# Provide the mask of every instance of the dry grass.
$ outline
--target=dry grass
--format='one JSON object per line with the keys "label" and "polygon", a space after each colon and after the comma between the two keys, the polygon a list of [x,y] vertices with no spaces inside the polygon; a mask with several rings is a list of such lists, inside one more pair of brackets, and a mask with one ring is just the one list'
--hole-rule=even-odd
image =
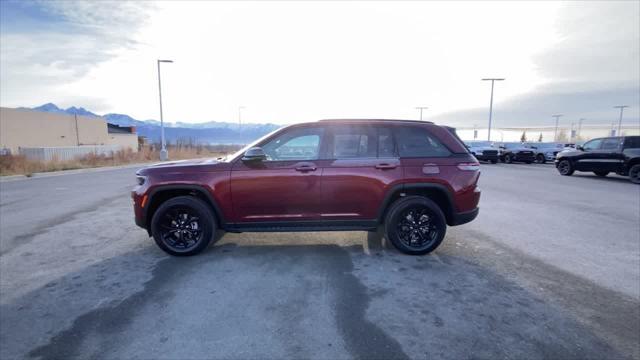
{"label": "dry grass", "polygon": [[[129,149],[119,151],[110,156],[92,154],[69,161],[60,161],[56,160],[48,161],[40,161],[30,160],[20,155],[12,155],[0,156],[0,176],[15,175],[25,175],[30,176],[34,173],[76,169],[123,165],[130,164],[150,162],[158,162],[159,156],[158,147],[150,146],[145,146],[139,152],[134,152]],[[177,160],[199,158],[212,158],[223,156],[238,149],[240,146],[232,145],[218,145],[216,146],[178,146],[168,147],[171,160]]]}

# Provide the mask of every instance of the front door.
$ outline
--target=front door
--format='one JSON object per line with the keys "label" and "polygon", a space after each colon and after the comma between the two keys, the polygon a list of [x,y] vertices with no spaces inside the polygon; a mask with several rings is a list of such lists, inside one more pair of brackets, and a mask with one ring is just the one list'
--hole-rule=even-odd
{"label": "front door", "polygon": [[582,153],[577,158],[575,165],[577,170],[584,171],[600,171],[602,164],[601,159],[601,155],[599,151],[602,144],[603,139],[594,139],[587,142],[582,146]]}
{"label": "front door", "polygon": [[271,222],[305,220],[313,220],[318,218],[320,199],[320,185],[322,170],[318,163],[324,130],[320,127],[295,127],[277,135],[260,145],[268,158],[264,161],[250,162],[236,161],[231,172],[231,191],[235,222]]}

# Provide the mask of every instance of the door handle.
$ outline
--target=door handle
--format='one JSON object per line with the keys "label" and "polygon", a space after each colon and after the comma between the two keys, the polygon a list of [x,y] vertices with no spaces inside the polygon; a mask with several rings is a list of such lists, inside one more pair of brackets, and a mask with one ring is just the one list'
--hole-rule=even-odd
{"label": "door handle", "polygon": [[294,169],[297,171],[305,172],[308,171],[314,171],[318,168],[314,165],[302,165],[297,167]]}
{"label": "door handle", "polygon": [[397,165],[395,164],[383,163],[379,163],[381,164],[376,164],[375,167],[377,169],[393,169],[397,167]]}

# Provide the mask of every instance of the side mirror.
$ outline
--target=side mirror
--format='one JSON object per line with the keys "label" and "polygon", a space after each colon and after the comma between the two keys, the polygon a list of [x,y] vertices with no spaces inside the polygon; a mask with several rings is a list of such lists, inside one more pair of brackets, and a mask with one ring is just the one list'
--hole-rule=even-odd
{"label": "side mirror", "polygon": [[576,149],[581,151],[585,151],[585,149],[580,145],[576,145]]}
{"label": "side mirror", "polygon": [[241,160],[245,162],[262,161],[266,160],[267,158],[262,148],[258,147],[252,147],[245,152]]}

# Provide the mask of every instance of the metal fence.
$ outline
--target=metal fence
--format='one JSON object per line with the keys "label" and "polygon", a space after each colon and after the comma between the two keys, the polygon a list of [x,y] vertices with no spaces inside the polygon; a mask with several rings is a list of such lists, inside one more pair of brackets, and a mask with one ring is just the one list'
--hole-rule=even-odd
{"label": "metal fence", "polygon": [[48,161],[54,160],[63,161],[73,160],[73,159],[91,154],[101,155],[105,155],[109,156],[123,148],[119,145],[90,145],[88,146],[60,147],[41,147],[19,148],[20,155],[24,155],[27,159],[33,160]]}

